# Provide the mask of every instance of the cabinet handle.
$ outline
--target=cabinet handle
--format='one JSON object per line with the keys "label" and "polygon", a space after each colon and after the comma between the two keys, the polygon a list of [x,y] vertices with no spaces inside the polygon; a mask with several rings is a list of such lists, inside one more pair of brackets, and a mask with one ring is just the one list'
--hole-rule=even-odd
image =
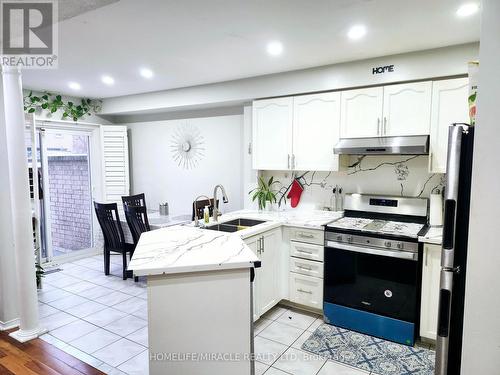
{"label": "cabinet handle", "polygon": [[296,267],[300,269],[306,270],[308,271],[312,271],[312,268],[308,267],[304,267],[304,266],[297,265]]}
{"label": "cabinet handle", "polygon": [[262,253],[265,252],[264,237],[261,237],[261,249]]}
{"label": "cabinet handle", "polygon": [[426,268],[427,267],[428,261],[428,253],[429,253],[428,249],[426,249],[425,264]]}
{"label": "cabinet handle", "polygon": [[307,251],[301,249],[297,249],[297,253],[298,252],[311,255],[314,253]]}
{"label": "cabinet handle", "polygon": [[380,135],[380,118],[377,118],[377,135]]}
{"label": "cabinet handle", "polygon": [[302,233],[298,233],[298,237],[299,236],[303,238],[314,238],[314,235],[312,234]]}
{"label": "cabinet handle", "polygon": [[433,165],[433,153],[431,152],[429,153],[429,157],[430,161],[429,159],[430,170],[429,172],[433,171],[434,170]]}
{"label": "cabinet handle", "polygon": [[295,156],[296,155],[292,154],[292,160],[291,165],[292,163],[292,168],[290,169],[295,169]]}
{"label": "cabinet handle", "polygon": [[287,169],[290,169],[290,154],[288,154]]}
{"label": "cabinet handle", "polygon": [[309,294],[312,294],[312,291],[308,291],[301,289],[297,289],[298,292]]}
{"label": "cabinet handle", "polygon": [[388,118],[384,117],[383,131],[383,135],[386,135],[387,129],[387,119]]}

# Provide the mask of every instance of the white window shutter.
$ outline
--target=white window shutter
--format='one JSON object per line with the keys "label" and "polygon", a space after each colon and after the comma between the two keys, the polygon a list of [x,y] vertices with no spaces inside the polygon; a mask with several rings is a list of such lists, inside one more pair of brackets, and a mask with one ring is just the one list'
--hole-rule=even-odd
{"label": "white window shutter", "polygon": [[103,171],[103,196],[105,203],[117,203],[121,218],[123,218],[123,210],[121,197],[129,194],[129,158],[128,147],[127,126],[101,126],[101,136]]}

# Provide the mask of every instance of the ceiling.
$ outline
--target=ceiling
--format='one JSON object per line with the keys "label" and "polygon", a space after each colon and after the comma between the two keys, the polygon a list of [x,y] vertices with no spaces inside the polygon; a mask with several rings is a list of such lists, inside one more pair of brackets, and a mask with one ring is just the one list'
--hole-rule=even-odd
{"label": "ceiling", "polygon": [[[462,1],[458,0],[263,0],[131,0],[109,1],[91,1],[94,5],[88,9],[61,9],[60,14],[70,14],[59,23],[59,68],[54,70],[27,70],[23,72],[24,87],[37,90],[47,90],[69,95],[102,98],[205,84],[392,54],[471,42],[479,40],[479,14],[460,19],[454,14]],[[347,32],[353,24],[366,24],[367,34],[362,40],[352,41],[346,37]],[[270,56],[266,51],[267,42],[279,39],[285,48],[280,56]],[[141,66],[154,70],[154,77],[146,80],[138,73]],[[101,82],[102,75],[111,75],[115,81],[114,85],[108,86]],[[70,80],[81,84],[81,90],[73,90],[68,87]],[[65,1],[60,1],[58,7],[65,7]],[[74,6],[75,1],[67,1]]]}

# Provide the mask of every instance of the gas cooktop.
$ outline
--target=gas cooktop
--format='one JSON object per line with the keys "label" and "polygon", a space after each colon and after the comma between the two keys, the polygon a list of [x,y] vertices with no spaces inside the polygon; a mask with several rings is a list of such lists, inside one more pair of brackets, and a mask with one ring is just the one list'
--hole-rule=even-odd
{"label": "gas cooktop", "polygon": [[397,221],[375,219],[352,217],[345,217],[326,225],[330,228],[333,228],[381,234],[386,234],[398,236],[402,236],[414,238],[418,237],[419,233],[425,225],[418,223],[401,222]]}

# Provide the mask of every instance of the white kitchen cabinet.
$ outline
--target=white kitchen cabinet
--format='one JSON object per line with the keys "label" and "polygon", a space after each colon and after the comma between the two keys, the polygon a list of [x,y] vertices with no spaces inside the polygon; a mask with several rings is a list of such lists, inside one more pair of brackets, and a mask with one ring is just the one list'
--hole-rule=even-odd
{"label": "white kitchen cabinet", "polygon": [[246,239],[245,242],[255,253],[261,261],[261,267],[255,269],[254,292],[254,320],[257,319],[279,302],[281,298],[280,279],[282,264],[280,253],[281,241],[281,229],[275,229],[253,237]]}
{"label": "white kitchen cabinet", "polygon": [[352,138],[375,137],[381,134],[383,103],[383,87],[376,87],[371,88],[341,91],[341,138]]}
{"label": "white kitchen cabinet", "polygon": [[293,135],[292,168],[296,170],[335,171],[339,170],[339,156],[334,154],[333,150],[339,139],[340,131],[340,92],[331,92],[327,93],[298,96],[294,97],[293,122]]}
{"label": "white kitchen cabinet", "polygon": [[260,170],[286,170],[290,168],[292,153],[292,133],[293,111],[293,97],[270,99],[253,101],[252,152],[253,168]]}
{"label": "white kitchen cabinet", "polygon": [[382,127],[382,136],[428,135],[430,131],[430,121],[432,90],[432,81],[422,82],[384,86],[384,105]]}
{"label": "white kitchen cabinet", "polygon": [[323,279],[304,275],[292,272],[289,273],[290,280],[290,301],[320,310],[321,310],[323,305]]}
{"label": "white kitchen cabinet", "polygon": [[439,296],[440,280],[441,245],[425,244],[423,254],[422,277],[421,302],[420,335],[425,338],[433,340],[436,340],[437,325]]}
{"label": "white kitchen cabinet", "polygon": [[432,96],[431,121],[430,148],[429,159],[429,173],[446,173],[446,169],[448,142],[448,131],[449,127],[452,123],[469,122],[468,103],[469,82],[468,78],[461,78],[436,81],[433,82]]}

